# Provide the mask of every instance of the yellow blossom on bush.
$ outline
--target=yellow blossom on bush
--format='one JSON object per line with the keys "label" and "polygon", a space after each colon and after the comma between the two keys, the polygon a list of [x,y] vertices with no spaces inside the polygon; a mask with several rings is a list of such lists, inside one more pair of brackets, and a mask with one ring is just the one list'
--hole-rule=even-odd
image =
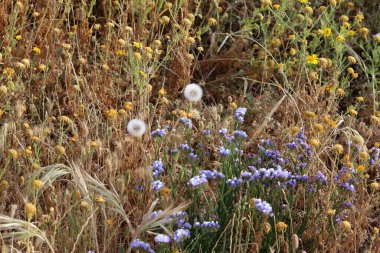
{"label": "yellow blossom on bush", "polygon": [[331,36],[332,32],[331,28],[325,28],[323,31],[323,33],[324,37],[328,37]]}
{"label": "yellow blossom on bush", "polygon": [[336,37],[336,41],[338,42],[342,42],[341,43],[345,41],[345,37],[343,35],[339,35]]}
{"label": "yellow blossom on bush", "polygon": [[357,168],[358,173],[359,172],[363,172],[365,170],[365,166],[363,165],[359,165]]}
{"label": "yellow blossom on bush", "polygon": [[317,60],[319,60],[317,55],[315,54],[311,54],[313,55],[307,55],[306,58],[306,62],[309,64],[315,65],[318,64],[319,61]]}
{"label": "yellow blossom on bush", "polygon": [[117,118],[117,114],[118,116],[117,110],[110,108],[112,109],[109,109],[106,113],[107,119],[112,120],[116,120]]}

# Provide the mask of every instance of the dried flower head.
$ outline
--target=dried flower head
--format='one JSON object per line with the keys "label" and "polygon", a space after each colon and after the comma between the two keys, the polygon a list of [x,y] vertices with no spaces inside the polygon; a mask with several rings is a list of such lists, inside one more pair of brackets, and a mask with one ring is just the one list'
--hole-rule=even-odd
{"label": "dried flower head", "polygon": [[26,216],[28,220],[31,220],[36,213],[37,210],[35,205],[32,203],[26,203],[24,209]]}

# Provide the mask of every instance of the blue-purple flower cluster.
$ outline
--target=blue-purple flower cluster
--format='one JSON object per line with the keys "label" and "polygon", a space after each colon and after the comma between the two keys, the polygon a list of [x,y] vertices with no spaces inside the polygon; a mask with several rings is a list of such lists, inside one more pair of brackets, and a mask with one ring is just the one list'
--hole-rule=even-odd
{"label": "blue-purple flower cluster", "polygon": [[169,236],[163,234],[159,234],[155,236],[154,241],[159,244],[166,244],[170,243],[171,239]]}
{"label": "blue-purple flower cluster", "polygon": [[187,184],[192,187],[196,187],[203,184],[207,183],[208,181],[206,177],[206,175],[202,174],[203,175],[198,175],[191,178]]}
{"label": "blue-purple flower cluster", "polygon": [[207,170],[201,170],[200,173],[200,175],[205,175],[208,180],[212,180],[223,179],[225,177],[223,173],[219,172],[214,170],[215,171]]}
{"label": "blue-purple flower cluster", "polygon": [[247,111],[247,108],[239,107],[241,108],[238,108],[236,109],[234,117],[235,117],[235,118],[240,124],[244,122],[244,117]]}
{"label": "blue-purple flower cluster", "polygon": [[229,149],[224,148],[226,147],[220,147],[219,150],[220,155],[223,156],[229,156],[231,152],[231,150]]}
{"label": "blue-purple flower cluster", "polygon": [[325,175],[324,176],[323,172],[319,171],[317,171],[315,175],[315,179],[317,183],[322,184],[327,184],[327,179]]}
{"label": "blue-purple flower cluster", "polygon": [[159,180],[157,180],[153,182],[152,185],[152,189],[156,191],[157,191],[164,187],[165,186],[164,183]]}
{"label": "blue-purple flower cluster", "polygon": [[138,239],[136,239],[132,241],[131,245],[131,249],[134,250],[144,250],[146,252],[150,253],[154,253],[156,252],[152,249],[150,244],[146,242],[142,241]]}
{"label": "blue-purple flower cluster", "polygon": [[226,183],[231,187],[234,188],[238,186],[242,183],[242,180],[236,177],[235,177],[231,179],[227,179]]}
{"label": "blue-purple flower cluster", "polygon": [[196,222],[194,225],[195,228],[212,229],[215,229],[216,230],[220,228],[220,225],[218,221],[205,221],[201,223],[200,222]]}
{"label": "blue-purple flower cluster", "polygon": [[370,157],[369,161],[370,165],[374,165],[376,161],[378,161],[380,158],[380,148],[374,147],[372,147],[369,151]]}
{"label": "blue-purple flower cluster", "polygon": [[173,240],[177,243],[179,243],[189,238],[190,238],[190,230],[186,229],[184,229],[180,228],[180,229],[175,230],[173,234]]}
{"label": "blue-purple flower cluster", "polygon": [[192,128],[192,123],[191,119],[185,118],[181,118],[180,121],[189,128]]}
{"label": "blue-purple flower cluster", "polygon": [[159,175],[163,173],[164,171],[164,166],[162,161],[160,160],[158,160],[152,163],[153,177],[153,178],[157,179]]}
{"label": "blue-purple flower cluster", "polygon": [[153,137],[164,137],[166,134],[166,130],[164,129],[157,129],[153,131],[152,130],[151,135]]}
{"label": "blue-purple flower cluster", "polygon": [[354,178],[351,176],[352,172],[352,169],[348,169],[344,167],[343,167],[334,178],[334,182],[336,182],[338,186],[348,191],[349,192],[356,192],[354,184],[355,182]]}
{"label": "blue-purple flower cluster", "polygon": [[273,213],[271,205],[265,201],[264,201],[260,199],[254,199],[254,205],[255,209],[262,213],[266,215],[273,216]]}

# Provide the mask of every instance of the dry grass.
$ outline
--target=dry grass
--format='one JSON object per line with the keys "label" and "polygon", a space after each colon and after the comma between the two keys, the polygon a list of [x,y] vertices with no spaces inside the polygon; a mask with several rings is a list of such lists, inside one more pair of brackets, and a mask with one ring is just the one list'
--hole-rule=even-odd
{"label": "dry grass", "polygon": [[[128,252],[137,250],[132,242],[145,241],[158,252],[379,252],[379,181],[380,121],[379,98],[380,38],[367,24],[376,24],[376,20],[362,20],[360,4],[343,0],[315,1],[292,0],[230,1],[140,1],[4,0],[0,3],[0,242],[3,252]],[[259,168],[281,168],[291,174],[287,179],[253,179],[233,188],[227,179],[242,179],[251,164]],[[226,177],[193,187],[188,182],[202,170],[216,170]],[[198,83],[204,92],[202,98],[193,103],[182,93],[189,83]],[[128,123],[137,117],[147,126],[139,138],[128,130]],[[275,216],[263,215],[253,199],[267,201]],[[218,221],[218,229],[196,228],[196,222]],[[306,139],[295,148],[286,147],[300,135],[304,129]],[[168,235],[171,241],[168,245],[154,243],[156,235]],[[246,131],[247,139],[242,139],[228,140],[236,130]],[[242,124],[236,116],[236,108],[248,108]],[[190,238],[177,243],[180,228],[191,234]],[[163,162],[164,171],[155,176],[153,162]],[[164,137],[154,137],[151,132],[157,129],[166,129]],[[327,178],[323,184],[316,179],[320,172]],[[156,191],[153,186],[160,181],[166,186]],[[192,127],[186,127],[182,118],[191,119]],[[229,131],[225,137],[218,132],[224,127]],[[220,150],[221,146],[231,152],[225,156]],[[265,144],[264,139],[270,139],[270,145]]]}

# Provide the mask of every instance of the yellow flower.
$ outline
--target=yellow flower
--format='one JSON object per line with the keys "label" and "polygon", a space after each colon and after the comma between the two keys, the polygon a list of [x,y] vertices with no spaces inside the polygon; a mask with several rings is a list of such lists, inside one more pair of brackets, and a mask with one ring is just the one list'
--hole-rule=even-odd
{"label": "yellow flower", "polygon": [[304,12],[309,15],[312,15],[313,14],[313,10],[310,6],[306,6],[304,9]]}
{"label": "yellow flower", "polygon": [[270,232],[271,228],[271,226],[269,222],[264,222],[263,227],[263,231],[266,235],[267,234]]}
{"label": "yellow flower", "polygon": [[3,72],[4,75],[7,75],[8,78],[10,78],[14,75],[15,71],[13,68],[10,68],[8,67],[4,69]]}
{"label": "yellow flower", "polygon": [[37,47],[33,47],[33,52],[38,55],[42,54],[41,53],[41,49]]}
{"label": "yellow flower", "polygon": [[313,138],[311,139],[310,140],[310,145],[316,147],[320,146],[320,141],[317,139]]}
{"label": "yellow flower", "polygon": [[163,88],[161,88],[158,93],[160,97],[161,96],[165,96],[166,94],[166,90]]}
{"label": "yellow flower", "polygon": [[353,36],[357,33],[353,30],[349,30],[348,33],[349,36]]}
{"label": "yellow flower", "polygon": [[97,148],[99,147],[99,143],[96,141],[91,141],[90,144],[91,147],[96,149]]}
{"label": "yellow flower", "polygon": [[296,134],[300,132],[300,128],[298,126],[295,126],[291,127],[290,131],[292,134]]}
{"label": "yellow flower", "polygon": [[369,33],[369,29],[365,27],[361,28],[359,30],[360,35],[361,35],[366,38],[367,37]]}
{"label": "yellow flower", "polygon": [[356,58],[352,56],[348,56],[347,59],[350,64],[356,64],[357,62]]}
{"label": "yellow flower", "polygon": [[107,118],[107,119],[112,120],[116,120],[117,118],[117,114],[118,114],[116,110],[111,108],[111,109],[108,110],[106,114]]}
{"label": "yellow flower", "polygon": [[348,22],[349,21],[349,17],[345,15],[343,15],[338,19],[343,22]]}
{"label": "yellow flower", "polygon": [[332,31],[331,28],[325,28],[323,31],[323,33],[324,37],[328,37],[331,36]]}
{"label": "yellow flower", "polygon": [[277,4],[274,4],[273,7],[276,11],[277,10],[281,8],[281,5]]}
{"label": "yellow flower", "polygon": [[295,49],[294,48],[290,48],[290,51],[289,52],[291,56],[293,56],[297,53]]}
{"label": "yellow flower", "polygon": [[328,215],[332,216],[335,215],[336,211],[335,209],[329,209],[328,211]]}
{"label": "yellow flower", "polygon": [[42,186],[43,188],[44,182],[41,180],[34,180],[33,183],[33,187],[36,189],[40,189]]}
{"label": "yellow flower", "polygon": [[309,3],[308,0],[297,0],[301,3],[304,4],[308,4]]}
{"label": "yellow flower", "polygon": [[65,154],[65,149],[64,147],[60,145],[56,145],[55,148],[55,150],[56,154],[60,156]]}
{"label": "yellow flower", "polygon": [[101,196],[99,196],[95,198],[95,200],[96,202],[101,204],[106,202],[105,198]]}
{"label": "yellow flower", "polygon": [[341,43],[345,41],[345,37],[341,35],[339,35],[336,37],[336,41]]}
{"label": "yellow flower", "polygon": [[41,72],[45,72],[47,68],[46,65],[42,64],[39,64],[38,68]]}
{"label": "yellow flower", "polygon": [[26,216],[28,220],[31,220],[36,213],[37,210],[34,204],[30,203],[26,203],[24,209]]}
{"label": "yellow flower", "polygon": [[281,221],[279,222],[278,222],[276,226],[278,231],[281,233],[285,231],[287,228],[287,224]]}
{"label": "yellow flower", "polygon": [[355,16],[355,20],[359,23],[361,23],[364,19],[364,15],[360,12]]}
{"label": "yellow flower", "polygon": [[114,223],[113,219],[110,218],[106,220],[106,224],[109,226],[112,226]]}
{"label": "yellow flower", "polygon": [[379,183],[376,182],[372,182],[370,185],[370,187],[374,190],[379,190],[380,188],[380,187]]}
{"label": "yellow flower", "polygon": [[216,26],[218,22],[217,21],[215,18],[210,17],[209,19],[208,17],[208,25],[211,26]]}
{"label": "yellow flower", "polygon": [[340,88],[337,89],[337,94],[341,97],[342,97],[346,94],[345,93],[344,89]]}
{"label": "yellow flower", "polygon": [[356,101],[360,102],[364,102],[364,97],[359,96],[361,97],[356,97]]}
{"label": "yellow flower", "polygon": [[33,162],[31,166],[32,170],[37,170],[41,167],[40,166],[38,163],[34,162],[34,164]]}
{"label": "yellow flower", "polygon": [[125,102],[123,108],[128,111],[133,109],[133,103],[131,102]]}
{"label": "yellow flower", "polygon": [[272,1],[270,0],[261,0],[262,6],[263,7],[272,6]]}
{"label": "yellow flower", "polygon": [[370,122],[375,125],[380,125],[380,118],[374,115],[371,115]]}
{"label": "yellow flower", "polygon": [[379,228],[375,227],[373,229],[373,233],[376,235],[380,234],[379,233]]}
{"label": "yellow flower", "polygon": [[335,153],[340,154],[342,154],[344,150],[343,146],[340,144],[336,144],[335,143],[334,148]]}
{"label": "yellow flower", "polygon": [[0,86],[0,91],[1,95],[7,95],[8,91],[7,87],[3,85]]}
{"label": "yellow flower", "polygon": [[237,104],[235,102],[231,102],[229,105],[230,108],[232,109],[236,109],[237,108]]}
{"label": "yellow flower", "polygon": [[351,231],[351,226],[350,222],[346,221],[343,221],[342,224],[343,230],[347,232]]}
{"label": "yellow flower", "polygon": [[315,123],[317,124],[314,124],[314,129],[317,131],[315,132],[322,133],[323,133],[324,129],[323,125],[319,123]]}
{"label": "yellow flower", "polygon": [[21,40],[22,39],[22,35],[16,35],[15,38],[17,40]]}
{"label": "yellow flower", "polygon": [[358,173],[359,172],[363,172],[365,170],[365,166],[363,165],[359,165],[357,168]]}
{"label": "yellow flower", "polygon": [[164,187],[160,189],[160,193],[164,196],[169,197],[171,192],[170,188],[166,187]]}
{"label": "yellow flower", "polygon": [[319,60],[317,55],[315,54],[311,54],[313,55],[307,55],[306,58],[306,62],[309,64],[315,65],[318,64],[319,61],[317,60]]}
{"label": "yellow flower", "polygon": [[163,105],[164,104],[166,105],[170,104],[170,102],[166,97],[162,97],[161,101]]}
{"label": "yellow flower", "polygon": [[9,149],[8,152],[9,156],[14,160],[16,160],[18,157],[18,152],[14,149]]}
{"label": "yellow flower", "polygon": [[117,50],[116,53],[117,56],[125,56],[126,54],[125,50]]}
{"label": "yellow flower", "polygon": [[357,116],[358,114],[358,113],[354,108],[350,108],[349,107],[348,112],[351,116]]}
{"label": "yellow flower", "polygon": [[317,117],[317,115],[313,112],[309,111],[305,111],[304,116],[305,114],[305,117],[309,118],[313,118],[313,119]]}
{"label": "yellow flower", "polygon": [[359,152],[359,159],[362,160],[368,160],[369,158],[369,154],[367,152],[363,151],[361,152]]}
{"label": "yellow flower", "polygon": [[160,23],[162,24],[166,24],[170,22],[170,18],[167,16],[163,16],[163,17],[159,19]]}

